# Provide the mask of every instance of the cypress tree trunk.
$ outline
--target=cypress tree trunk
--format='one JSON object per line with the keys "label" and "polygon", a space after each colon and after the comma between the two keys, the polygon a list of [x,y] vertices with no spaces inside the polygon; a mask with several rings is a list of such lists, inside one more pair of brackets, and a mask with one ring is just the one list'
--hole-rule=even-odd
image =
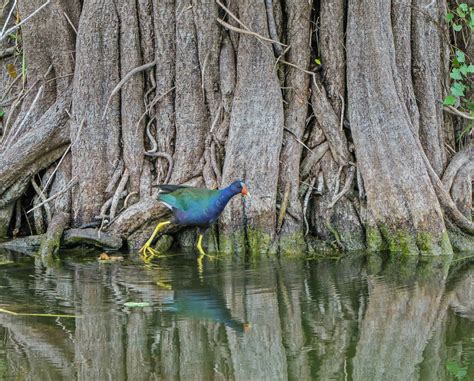
{"label": "cypress tree trunk", "polygon": [[[318,247],[318,241],[347,250],[364,248],[421,253],[450,253],[459,240],[472,245],[472,146],[469,138],[455,140],[466,121],[444,112],[442,102],[449,87],[449,32],[443,27],[447,4],[438,0],[425,9],[425,1],[357,0],[322,0],[318,2],[285,2],[278,0],[215,1],[87,0],[80,2],[64,0],[49,3],[24,23],[14,38],[6,37],[0,43],[2,111],[0,153],[0,235],[48,233],[43,238],[59,236],[55,215],[69,216],[68,227],[98,226],[127,240],[130,248],[138,247],[166,212],[153,201],[155,184],[172,183],[219,188],[238,178],[246,182],[253,197],[246,204],[236,197],[226,209],[219,223],[219,248],[228,252],[249,249],[254,254],[279,247],[285,253],[302,252],[306,246]],[[19,0],[16,19],[23,20],[38,9],[44,2]],[[15,19],[6,20],[13,1],[1,6],[1,20],[14,27]],[[466,42],[465,51],[472,51],[472,43]],[[33,213],[23,213],[39,205]]]}

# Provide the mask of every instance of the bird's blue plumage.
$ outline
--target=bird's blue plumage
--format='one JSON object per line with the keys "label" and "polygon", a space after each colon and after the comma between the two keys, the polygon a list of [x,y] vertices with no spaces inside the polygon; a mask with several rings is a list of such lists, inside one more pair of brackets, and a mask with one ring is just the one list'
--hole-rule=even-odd
{"label": "bird's blue plumage", "polygon": [[174,187],[164,186],[163,190],[170,193],[159,193],[159,200],[164,203],[172,209],[175,219],[175,223],[186,226],[198,226],[203,228],[207,228],[216,221],[231,198],[237,194],[241,193],[243,185],[242,181],[236,181],[222,190],[211,190],[199,188],[174,186]]}

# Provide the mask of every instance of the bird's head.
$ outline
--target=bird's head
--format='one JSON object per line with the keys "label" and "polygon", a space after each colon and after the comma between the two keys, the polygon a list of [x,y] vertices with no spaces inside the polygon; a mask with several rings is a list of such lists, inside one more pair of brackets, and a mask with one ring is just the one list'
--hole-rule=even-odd
{"label": "bird's head", "polygon": [[250,196],[246,185],[243,181],[239,180],[235,180],[230,186],[231,189],[233,193],[237,194],[240,193],[244,196]]}

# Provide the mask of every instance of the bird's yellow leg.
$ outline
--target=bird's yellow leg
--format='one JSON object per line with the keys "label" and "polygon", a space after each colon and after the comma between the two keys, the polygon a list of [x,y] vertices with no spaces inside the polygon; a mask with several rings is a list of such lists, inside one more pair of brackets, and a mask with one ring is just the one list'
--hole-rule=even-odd
{"label": "bird's yellow leg", "polygon": [[152,243],[159,231],[163,229],[164,226],[168,225],[172,222],[170,221],[166,221],[158,224],[155,229],[152,235],[139,251],[145,263],[149,263],[154,256],[160,254],[158,251],[150,247]]}
{"label": "bird's yellow leg", "polygon": [[202,258],[205,256],[211,259],[215,259],[215,257],[207,254],[203,249],[202,246],[203,235],[201,234],[200,233],[198,240],[197,247],[200,254],[200,255],[198,259],[199,261],[199,258],[202,262]]}

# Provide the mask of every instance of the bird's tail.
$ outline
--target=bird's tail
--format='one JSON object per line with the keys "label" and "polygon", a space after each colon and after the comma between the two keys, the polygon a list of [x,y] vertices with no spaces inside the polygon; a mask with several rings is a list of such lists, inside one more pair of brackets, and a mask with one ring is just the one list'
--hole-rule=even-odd
{"label": "bird's tail", "polygon": [[188,188],[188,186],[180,185],[161,184],[157,186],[158,190],[159,190],[159,194],[166,194],[171,193],[179,189]]}

